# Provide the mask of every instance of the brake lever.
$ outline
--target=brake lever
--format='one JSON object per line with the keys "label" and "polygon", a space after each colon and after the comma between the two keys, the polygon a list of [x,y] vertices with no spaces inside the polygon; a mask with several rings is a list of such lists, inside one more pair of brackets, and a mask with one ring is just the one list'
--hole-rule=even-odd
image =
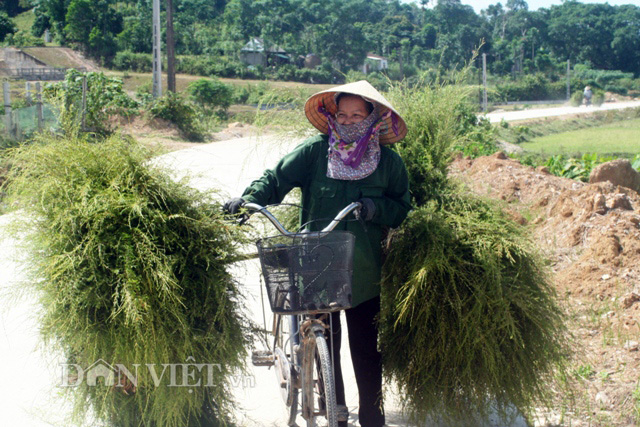
{"label": "brake lever", "polygon": [[238,220],[237,218],[237,224],[240,226],[244,225],[249,219],[250,217],[250,215],[245,213],[246,214],[242,214]]}

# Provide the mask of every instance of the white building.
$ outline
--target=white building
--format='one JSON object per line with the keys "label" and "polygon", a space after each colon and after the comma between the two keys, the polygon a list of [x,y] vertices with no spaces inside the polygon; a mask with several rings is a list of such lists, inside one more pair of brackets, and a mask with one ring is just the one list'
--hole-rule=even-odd
{"label": "white building", "polygon": [[388,63],[387,59],[381,56],[369,53],[366,58],[362,67],[362,72],[365,74],[376,71],[380,71],[388,69]]}

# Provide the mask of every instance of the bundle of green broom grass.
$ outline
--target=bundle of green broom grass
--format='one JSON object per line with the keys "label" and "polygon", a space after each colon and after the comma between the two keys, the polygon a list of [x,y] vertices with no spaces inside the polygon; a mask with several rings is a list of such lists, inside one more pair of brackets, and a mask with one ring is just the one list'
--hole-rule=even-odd
{"label": "bundle of green broom grass", "polygon": [[466,136],[460,129],[457,112],[470,96],[470,91],[462,86],[421,85],[416,87],[401,85],[391,89],[388,96],[407,122],[409,133],[395,148],[403,158],[409,172],[414,209],[400,228],[391,234],[383,272],[380,346],[382,350],[386,377],[398,386],[403,396],[404,408],[418,425],[441,417],[451,424],[473,425],[493,411],[504,416],[515,408],[526,414],[546,400],[555,373],[563,368],[566,355],[566,328],[548,275],[527,231],[508,217],[493,203],[472,195],[447,177],[447,169],[453,154],[452,147],[464,144]]}
{"label": "bundle of green broom grass", "polygon": [[[108,425],[130,426],[137,425],[174,426],[225,424],[231,417],[231,377],[243,369],[249,337],[250,324],[241,312],[241,295],[227,268],[244,237],[220,215],[221,209],[212,194],[205,194],[170,179],[169,173],[153,165],[150,153],[130,139],[116,135],[100,142],[89,142],[73,134],[65,137],[45,136],[10,153],[13,166],[7,187],[9,203],[24,220],[22,231],[27,233],[33,271],[31,286],[41,301],[40,324],[45,340],[66,359],[69,369],[66,381],[74,398],[75,414],[80,420],[92,415]],[[93,385],[84,373],[93,363],[102,361],[117,368]]]}

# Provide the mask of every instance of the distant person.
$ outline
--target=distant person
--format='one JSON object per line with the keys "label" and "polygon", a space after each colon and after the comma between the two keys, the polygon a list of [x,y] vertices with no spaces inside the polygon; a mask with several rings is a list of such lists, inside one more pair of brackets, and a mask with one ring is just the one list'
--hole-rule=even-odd
{"label": "distant person", "polygon": [[584,102],[586,106],[590,106],[591,105],[591,101],[593,94],[592,90],[591,90],[590,86],[586,86],[583,93],[584,98]]}

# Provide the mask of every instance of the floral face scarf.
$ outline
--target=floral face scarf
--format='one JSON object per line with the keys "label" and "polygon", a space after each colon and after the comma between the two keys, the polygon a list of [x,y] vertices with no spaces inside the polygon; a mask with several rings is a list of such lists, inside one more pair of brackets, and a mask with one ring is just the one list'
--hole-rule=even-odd
{"label": "floral face scarf", "polygon": [[319,106],[318,111],[327,117],[328,123],[329,144],[327,176],[334,179],[349,180],[359,180],[371,175],[376,169],[380,160],[379,130],[381,126],[391,113],[389,110],[379,117],[379,106],[375,107],[371,114],[361,122],[347,125],[338,124],[334,116],[327,112],[324,106]]}

